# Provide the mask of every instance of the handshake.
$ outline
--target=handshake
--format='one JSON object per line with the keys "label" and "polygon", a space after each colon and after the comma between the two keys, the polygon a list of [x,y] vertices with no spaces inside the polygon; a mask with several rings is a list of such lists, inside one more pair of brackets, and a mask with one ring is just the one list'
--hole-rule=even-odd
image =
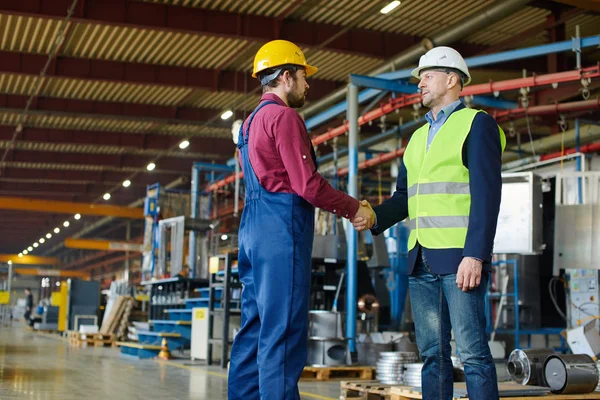
{"label": "handshake", "polygon": [[355,215],[350,221],[354,227],[356,231],[361,232],[372,227],[375,223],[375,213],[370,204],[367,200],[361,200],[359,208]]}

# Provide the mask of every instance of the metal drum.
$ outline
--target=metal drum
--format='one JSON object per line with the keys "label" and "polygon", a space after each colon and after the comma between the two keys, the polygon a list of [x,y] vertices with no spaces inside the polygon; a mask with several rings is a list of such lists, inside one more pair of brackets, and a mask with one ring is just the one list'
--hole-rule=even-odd
{"label": "metal drum", "polygon": [[351,364],[351,356],[348,350],[347,342],[345,338],[309,337],[308,347],[307,364],[308,365],[316,367],[331,366],[342,366]]}
{"label": "metal drum", "polygon": [[382,352],[391,352],[393,348],[393,343],[356,343],[357,356],[358,364],[365,366],[375,366]]}
{"label": "metal drum", "polygon": [[342,313],[323,310],[311,310],[309,313],[309,337],[324,337],[339,338],[344,337],[342,322]]}
{"label": "metal drum", "polygon": [[548,356],[555,354],[551,349],[538,349],[524,350],[516,349],[510,353],[507,363],[507,371],[511,378],[516,382],[523,385],[541,386],[548,387],[544,374],[544,362]]}
{"label": "metal drum", "polygon": [[556,394],[581,394],[593,392],[596,388],[598,384],[599,376],[596,363],[590,356],[583,354],[567,355],[552,355],[547,358],[544,364],[544,372],[546,380],[552,392]]}

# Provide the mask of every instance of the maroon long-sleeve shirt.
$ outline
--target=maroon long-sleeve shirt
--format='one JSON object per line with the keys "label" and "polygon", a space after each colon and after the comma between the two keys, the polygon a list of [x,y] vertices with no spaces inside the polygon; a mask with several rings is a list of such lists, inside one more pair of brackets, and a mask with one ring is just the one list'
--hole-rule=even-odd
{"label": "maroon long-sleeve shirt", "polygon": [[[275,94],[267,93],[262,96],[261,102],[269,100],[279,103],[264,107],[255,116],[250,129],[249,151],[250,161],[254,171],[262,187],[271,192],[294,193],[302,197],[314,206],[343,217],[350,218],[354,217],[359,207],[359,201],[340,191],[333,188],[318,172],[311,156],[311,142],[306,129],[305,123],[296,111],[288,106]],[[244,123],[244,132],[247,128],[248,119]]]}

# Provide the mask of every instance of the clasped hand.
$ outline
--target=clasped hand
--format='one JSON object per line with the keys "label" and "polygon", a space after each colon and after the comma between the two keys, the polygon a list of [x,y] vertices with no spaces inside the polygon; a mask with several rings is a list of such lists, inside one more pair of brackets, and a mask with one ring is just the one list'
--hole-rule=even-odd
{"label": "clasped hand", "polygon": [[359,208],[355,215],[350,221],[356,230],[359,232],[372,228],[375,222],[375,214],[370,204],[367,200],[361,200]]}

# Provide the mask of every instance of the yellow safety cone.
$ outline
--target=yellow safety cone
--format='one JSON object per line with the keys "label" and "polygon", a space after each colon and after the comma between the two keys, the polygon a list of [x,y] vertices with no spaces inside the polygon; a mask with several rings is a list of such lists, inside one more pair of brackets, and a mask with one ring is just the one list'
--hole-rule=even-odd
{"label": "yellow safety cone", "polygon": [[168,349],[168,343],[166,338],[163,338],[161,345],[161,350],[158,355],[158,357],[159,359],[168,360],[172,358],[170,353]]}

